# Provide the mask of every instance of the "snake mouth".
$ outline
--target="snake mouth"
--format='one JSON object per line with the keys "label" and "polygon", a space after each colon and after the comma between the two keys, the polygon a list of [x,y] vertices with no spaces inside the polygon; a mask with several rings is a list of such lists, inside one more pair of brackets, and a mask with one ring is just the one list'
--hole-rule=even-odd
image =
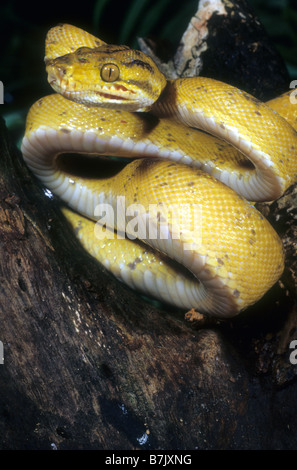
{"label": "snake mouth", "polygon": [[121,100],[125,101],[133,99],[131,95],[136,95],[137,93],[133,90],[129,89],[122,85],[113,85],[112,87],[108,87],[98,90],[94,90],[95,94],[101,96],[106,99],[111,100]]}
{"label": "snake mouth", "polygon": [[129,89],[123,85],[118,84],[111,87],[104,87],[99,89],[83,87],[81,89],[76,85],[72,87],[68,80],[64,81],[52,74],[48,76],[48,81],[52,88],[57,92],[68,98],[78,102],[90,103],[94,106],[102,104],[105,102],[109,103],[135,101],[135,94],[137,98],[137,94],[136,91]]}
{"label": "snake mouth", "polygon": [[129,103],[127,104],[135,102],[135,98],[128,96],[124,96],[121,94],[105,92],[98,90],[88,89],[82,90],[71,90],[67,89],[63,90],[60,89],[60,93],[65,97],[74,101],[82,103],[88,106],[110,107],[115,106],[116,103]]}

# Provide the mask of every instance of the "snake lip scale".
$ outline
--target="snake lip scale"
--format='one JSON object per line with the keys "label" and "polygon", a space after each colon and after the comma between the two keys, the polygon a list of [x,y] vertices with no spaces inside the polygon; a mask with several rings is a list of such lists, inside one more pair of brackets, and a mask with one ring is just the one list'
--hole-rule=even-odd
{"label": "snake lip scale", "polygon": [[[78,93],[80,101],[83,101],[85,105],[93,106],[92,101],[87,100],[90,94],[89,90],[85,90],[83,94],[81,90],[76,92],[75,89],[69,92],[68,93],[68,88],[69,82],[66,80],[63,81],[63,73],[57,69],[55,74],[48,73],[48,81],[52,88],[60,93],[69,99],[76,101],[75,93]],[[101,90],[93,92],[105,98],[111,103],[115,100],[121,100],[125,101],[129,99],[135,93],[132,89],[130,92],[127,88],[122,85],[114,85],[110,86],[103,86]],[[126,93],[129,96],[125,96]]]}
{"label": "snake lip scale", "polygon": [[[23,157],[29,167],[45,186],[67,204],[63,211],[85,249],[125,284],[142,293],[183,309],[195,308],[201,312],[220,317],[232,317],[256,302],[278,281],[284,269],[284,250],[280,239],[274,229],[250,201],[273,200],[281,196],[288,187],[295,182],[297,173],[297,145],[295,108],[291,106],[288,93],[264,104],[250,95],[227,84],[203,77],[167,80],[151,59],[141,52],[122,46],[110,45],[73,25],[63,24],[53,28],[47,33],[45,59],[49,83],[56,93],[42,98],[33,104],[28,114],[22,146]],[[98,175],[87,175],[73,171],[78,157],[71,156],[72,167],[65,167],[63,154],[88,154],[88,163],[92,162],[95,155],[124,157],[132,160],[113,176]],[[152,223],[158,236],[139,235],[139,241],[131,239],[138,223],[147,235]],[[98,207],[108,207],[110,218],[98,219]],[[120,220],[120,226],[127,229],[126,237],[119,236],[113,220]],[[200,215],[198,231],[195,216],[197,206]]]}

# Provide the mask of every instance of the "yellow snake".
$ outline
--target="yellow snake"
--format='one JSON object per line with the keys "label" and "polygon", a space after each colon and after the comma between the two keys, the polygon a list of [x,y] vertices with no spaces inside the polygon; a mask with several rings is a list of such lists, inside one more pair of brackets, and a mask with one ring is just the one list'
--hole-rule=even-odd
{"label": "yellow snake", "polygon": [[[28,114],[22,152],[27,165],[44,184],[71,208],[63,210],[85,248],[119,279],[134,289],[167,303],[186,309],[195,308],[200,312],[222,317],[234,316],[261,298],[281,276],[284,266],[284,255],[281,241],[269,223],[250,201],[276,200],[297,178],[297,137],[294,128],[296,117],[289,117],[292,110],[288,93],[265,104],[244,92],[224,83],[201,77],[167,80],[151,59],[141,52],[122,46],[109,45],[79,28],[65,24],[51,29],[47,35],[45,59],[49,82],[57,93],[42,98],[33,105]],[[93,161],[94,155],[136,157],[117,174],[98,177],[77,174],[77,169],[69,169],[69,160],[59,154],[88,154],[87,161]],[[80,159],[72,155],[70,159],[74,167]]]}

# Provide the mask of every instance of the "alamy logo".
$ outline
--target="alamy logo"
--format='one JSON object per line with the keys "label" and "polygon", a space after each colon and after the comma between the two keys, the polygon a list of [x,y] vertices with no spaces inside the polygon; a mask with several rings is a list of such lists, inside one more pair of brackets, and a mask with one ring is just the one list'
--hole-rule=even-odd
{"label": "alamy logo", "polygon": [[293,350],[290,354],[289,360],[292,365],[296,365],[297,363],[297,340],[292,340],[289,345],[290,349],[294,349]]}
{"label": "alamy logo", "polygon": [[4,104],[4,86],[2,81],[0,81],[0,104]]}
{"label": "alamy logo", "polygon": [[4,364],[4,349],[2,341],[0,341],[0,365],[3,364]]}
{"label": "alamy logo", "polygon": [[174,204],[170,206],[163,204],[149,204],[147,208],[139,204],[133,204],[126,206],[124,196],[118,196],[116,206],[106,203],[98,204],[95,209],[94,214],[97,220],[95,227],[95,236],[99,239],[119,239],[128,238],[131,240],[139,239],[143,240],[168,239],[183,239],[185,243],[184,249],[191,249],[192,242],[201,245],[202,219],[202,208],[201,204]]}
{"label": "alamy logo", "polygon": [[297,104],[297,80],[292,80],[290,84],[290,88],[295,88],[290,94],[290,100],[291,104]]}

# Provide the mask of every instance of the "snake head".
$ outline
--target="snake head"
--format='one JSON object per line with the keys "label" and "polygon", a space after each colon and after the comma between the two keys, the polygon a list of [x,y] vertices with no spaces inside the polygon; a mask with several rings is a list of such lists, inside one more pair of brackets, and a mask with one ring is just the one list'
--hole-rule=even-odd
{"label": "snake head", "polygon": [[126,46],[103,45],[95,48],[81,47],[74,52],[46,61],[46,68],[48,75],[48,80],[53,89],[68,99],[90,106],[96,106],[118,108],[130,111],[147,111],[159,97],[166,84],[166,79],[151,58],[140,51],[133,50]]}

